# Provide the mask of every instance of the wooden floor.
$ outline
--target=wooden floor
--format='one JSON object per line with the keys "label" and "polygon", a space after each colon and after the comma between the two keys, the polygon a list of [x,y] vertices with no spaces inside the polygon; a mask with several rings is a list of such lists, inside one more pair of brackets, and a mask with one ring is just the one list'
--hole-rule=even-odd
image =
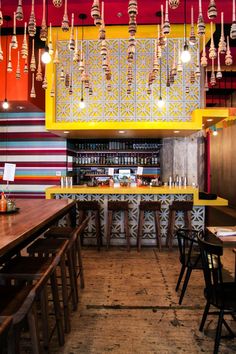
{"label": "wooden floor", "polygon": [[[51,353],[64,354],[110,353],[115,354],[138,354],[213,353],[213,348],[216,323],[216,317],[210,316],[207,321],[204,333],[200,333],[198,329],[205,302],[203,295],[203,279],[201,271],[195,271],[192,275],[182,306],[177,305],[179,294],[175,292],[176,283],[179,272],[178,250],[171,252],[164,250],[160,253],[155,249],[147,248],[142,250],[140,254],[133,248],[129,254],[125,249],[114,248],[108,251],[104,250],[98,252],[94,249],[83,249],[86,285],[84,290],[80,291],[80,304],[78,310],[72,314],[72,332],[66,336],[66,345],[60,349],[55,342],[52,346]],[[236,340],[222,339],[219,353],[236,353]],[[233,257],[231,250],[227,250],[225,260],[227,267],[232,267]],[[229,319],[233,329],[236,331],[236,324]]]}

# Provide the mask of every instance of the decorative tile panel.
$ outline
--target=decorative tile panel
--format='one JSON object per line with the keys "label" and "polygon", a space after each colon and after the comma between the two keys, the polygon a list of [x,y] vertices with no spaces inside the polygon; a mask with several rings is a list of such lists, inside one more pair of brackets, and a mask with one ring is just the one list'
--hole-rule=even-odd
{"label": "decorative tile panel", "polygon": [[[178,40],[183,47],[183,39],[173,38],[167,40],[167,45],[163,52],[162,59],[162,97],[167,103],[165,108],[161,110],[158,108],[156,102],[159,96],[159,72],[152,86],[152,95],[147,95],[147,85],[148,75],[152,68],[154,52],[154,39],[136,39],[136,52],[133,67],[134,83],[133,81],[131,95],[127,94],[127,54],[128,40],[124,39],[113,39],[107,41],[111,59],[110,60],[112,75],[111,85],[113,90],[109,93],[106,89],[106,82],[104,73],[102,69],[102,59],[100,53],[100,42],[93,40],[87,40],[83,42],[83,46],[85,57],[93,88],[93,95],[90,97],[85,89],[84,94],[84,99],[86,102],[86,108],[81,110],[78,105],[81,95],[81,91],[80,74],[78,70],[79,64],[72,62],[71,55],[68,49],[68,41],[59,41],[58,44],[59,55],[65,73],[73,72],[73,94],[69,95],[68,90],[65,86],[64,82],[60,81],[60,73],[62,65],[58,65],[56,74],[57,78],[56,103],[56,122],[105,122],[110,121],[125,122],[138,121],[136,122],[157,121],[190,121],[193,109],[200,108],[200,80],[190,85],[190,71],[194,69],[194,63],[186,64],[182,73],[178,73],[175,77],[175,83],[169,88],[166,87],[166,76],[167,62],[172,67],[174,48],[174,42],[176,47],[176,62],[177,56]],[[196,57],[198,49],[196,45],[192,50],[192,57]],[[189,93],[185,92],[186,86],[190,87]],[[80,40],[77,45],[80,47]]]}

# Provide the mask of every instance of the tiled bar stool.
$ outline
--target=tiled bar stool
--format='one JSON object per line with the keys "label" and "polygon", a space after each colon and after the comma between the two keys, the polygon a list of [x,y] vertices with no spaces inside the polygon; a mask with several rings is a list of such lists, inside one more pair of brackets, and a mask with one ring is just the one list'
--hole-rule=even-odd
{"label": "tiled bar stool", "polygon": [[173,202],[169,207],[169,213],[168,226],[166,242],[167,247],[172,248],[173,240],[174,236],[174,232],[176,215],[179,211],[184,213],[184,227],[190,230],[191,230],[192,226],[191,219],[191,212],[193,208],[193,202],[191,201],[173,201]]}
{"label": "tiled bar stool", "polygon": [[130,250],[130,240],[129,223],[129,219],[128,215],[129,211],[129,205],[128,201],[108,201],[108,212],[107,231],[107,249],[109,249],[112,230],[112,226],[113,218],[115,212],[124,212],[124,226],[125,234],[127,242],[127,248],[129,252]]}
{"label": "tiled bar stool", "polygon": [[141,242],[143,234],[143,228],[145,220],[145,212],[153,212],[154,214],[155,228],[157,245],[160,251],[161,249],[161,236],[160,225],[160,221],[161,203],[157,201],[141,201],[139,205],[139,217],[138,226],[137,243],[137,247],[139,252],[141,249]]}
{"label": "tiled bar stool", "polygon": [[[97,243],[97,247],[99,251],[102,244],[102,240],[100,214],[100,204],[96,201],[78,201],[77,205],[77,209],[79,212],[79,218],[78,222],[80,226],[81,222],[85,219],[88,212],[90,212],[94,213],[95,221],[95,228]],[[83,236],[81,240],[83,244]]]}

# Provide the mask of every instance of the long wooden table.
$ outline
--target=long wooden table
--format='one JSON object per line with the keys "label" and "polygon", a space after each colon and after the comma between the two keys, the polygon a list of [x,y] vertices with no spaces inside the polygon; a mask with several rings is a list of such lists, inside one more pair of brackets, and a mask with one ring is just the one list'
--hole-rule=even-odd
{"label": "long wooden table", "polygon": [[18,212],[10,214],[0,214],[0,261],[13,253],[15,253],[37,237],[48,228],[69,212],[75,215],[76,201],[69,199],[54,200],[28,199],[18,199],[16,202],[18,208],[20,208]]}
{"label": "long wooden table", "polygon": [[236,226],[209,226],[211,227],[207,227],[207,230],[218,240],[222,243],[223,247],[227,247],[232,248],[236,247],[236,235],[228,236],[218,236],[216,235],[217,231],[231,231],[236,232]]}

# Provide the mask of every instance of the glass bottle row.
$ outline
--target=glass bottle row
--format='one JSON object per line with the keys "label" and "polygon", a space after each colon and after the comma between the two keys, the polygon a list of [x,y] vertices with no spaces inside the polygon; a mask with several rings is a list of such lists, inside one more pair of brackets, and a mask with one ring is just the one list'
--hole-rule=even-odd
{"label": "glass bottle row", "polygon": [[159,155],[154,153],[149,155],[141,154],[128,154],[130,155],[122,154],[93,154],[95,155],[87,154],[78,154],[77,161],[76,161],[78,165],[139,165],[137,164],[144,165],[159,165]]}

